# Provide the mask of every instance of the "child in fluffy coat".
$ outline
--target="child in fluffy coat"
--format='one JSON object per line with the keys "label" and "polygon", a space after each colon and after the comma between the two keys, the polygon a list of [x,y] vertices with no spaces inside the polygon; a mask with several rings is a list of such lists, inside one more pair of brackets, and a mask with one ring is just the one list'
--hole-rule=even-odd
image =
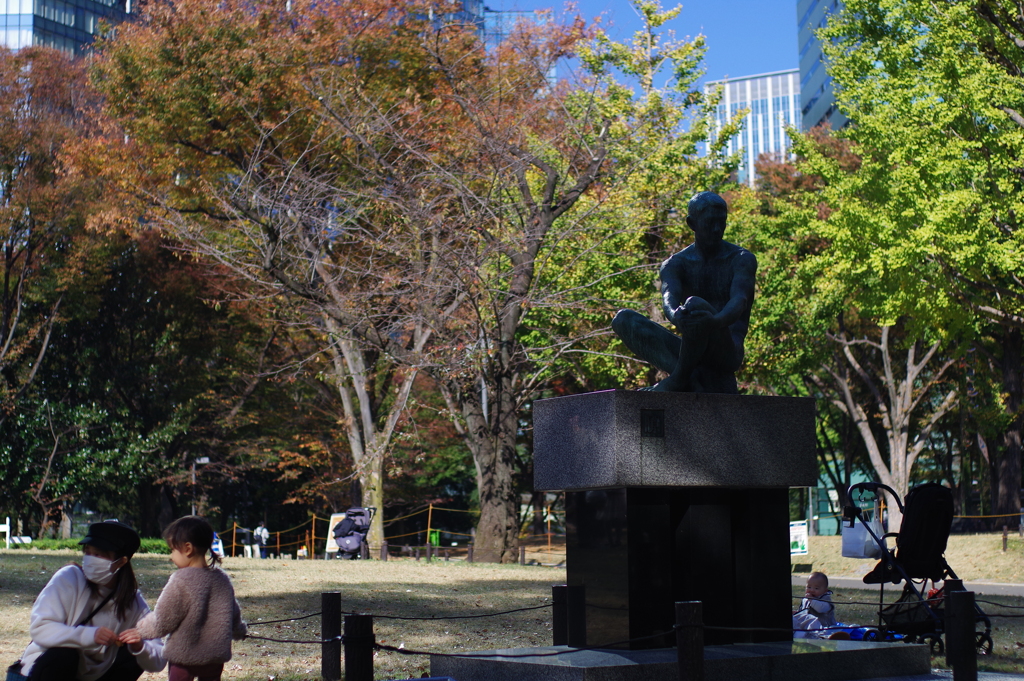
{"label": "child in fluffy coat", "polygon": [[[164,532],[164,539],[172,550],[171,559],[178,569],[170,578],[157,602],[155,611],[142,619],[131,633],[122,634],[122,641],[136,637],[141,641],[167,636],[163,654],[169,663],[169,681],[220,681],[224,663],[231,659],[231,640],[242,640],[248,634],[230,579],[217,565],[219,557],[212,553],[213,529],[206,520],[195,516],[187,516],[174,521]],[[212,555],[208,564],[206,554]]]}

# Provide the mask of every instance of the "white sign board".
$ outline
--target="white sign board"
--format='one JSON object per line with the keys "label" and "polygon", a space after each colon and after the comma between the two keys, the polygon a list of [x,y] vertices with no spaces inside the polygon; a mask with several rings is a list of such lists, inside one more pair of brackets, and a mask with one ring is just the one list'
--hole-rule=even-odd
{"label": "white sign board", "polygon": [[337,513],[330,516],[326,548],[326,553],[337,552],[339,549],[334,536],[334,527],[346,517],[346,513]]}
{"label": "white sign board", "polygon": [[808,555],[808,521],[804,520],[802,521],[790,522],[790,537],[791,555]]}

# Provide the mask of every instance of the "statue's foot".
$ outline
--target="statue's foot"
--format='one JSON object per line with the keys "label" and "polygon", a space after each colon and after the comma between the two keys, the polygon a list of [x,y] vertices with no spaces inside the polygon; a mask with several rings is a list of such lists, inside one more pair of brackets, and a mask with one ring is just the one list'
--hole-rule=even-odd
{"label": "statue's foot", "polygon": [[664,392],[693,392],[693,388],[685,382],[676,380],[671,377],[667,377],[655,385],[639,389],[641,391]]}

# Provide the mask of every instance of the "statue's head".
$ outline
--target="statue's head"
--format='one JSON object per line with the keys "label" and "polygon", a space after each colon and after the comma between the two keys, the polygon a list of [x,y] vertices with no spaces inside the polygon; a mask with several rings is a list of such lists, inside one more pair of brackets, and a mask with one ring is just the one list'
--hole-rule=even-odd
{"label": "statue's head", "polygon": [[694,232],[698,243],[706,247],[716,247],[724,235],[728,210],[726,202],[714,192],[704,191],[696,194],[689,200],[688,207],[687,223]]}
{"label": "statue's head", "polygon": [[694,222],[700,223],[709,220],[725,222],[727,218],[728,208],[726,202],[716,192],[704,191],[696,194],[691,198],[688,204],[688,218]]}

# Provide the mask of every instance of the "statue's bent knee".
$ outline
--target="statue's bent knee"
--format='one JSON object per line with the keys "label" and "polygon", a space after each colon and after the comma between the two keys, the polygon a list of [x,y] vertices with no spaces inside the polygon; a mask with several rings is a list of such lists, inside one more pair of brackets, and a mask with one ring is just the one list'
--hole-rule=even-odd
{"label": "statue's bent knee", "polygon": [[616,334],[622,337],[623,333],[636,327],[637,318],[642,316],[638,313],[629,309],[621,309],[614,316],[612,322],[612,327]]}

